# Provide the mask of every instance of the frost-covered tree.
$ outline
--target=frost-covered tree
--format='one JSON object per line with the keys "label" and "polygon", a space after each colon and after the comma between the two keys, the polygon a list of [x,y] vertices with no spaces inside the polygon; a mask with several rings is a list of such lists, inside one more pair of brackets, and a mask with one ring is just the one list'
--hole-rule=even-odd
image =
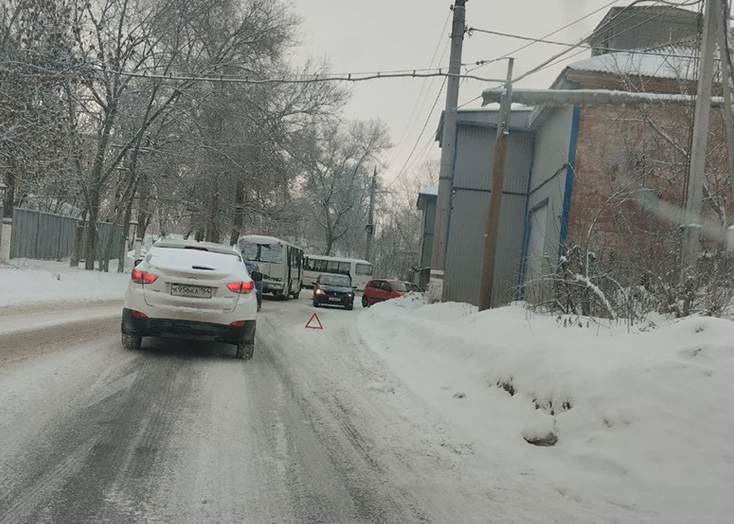
{"label": "frost-covered tree", "polygon": [[303,192],[307,206],[307,212],[323,242],[323,254],[330,255],[336,243],[352,234],[359,234],[364,228],[372,173],[380,155],[390,146],[386,126],[379,121],[363,122],[358,121],[347,124],[338,122],[327,124],[310,136],[304,138],[301,151],[304,174]]}

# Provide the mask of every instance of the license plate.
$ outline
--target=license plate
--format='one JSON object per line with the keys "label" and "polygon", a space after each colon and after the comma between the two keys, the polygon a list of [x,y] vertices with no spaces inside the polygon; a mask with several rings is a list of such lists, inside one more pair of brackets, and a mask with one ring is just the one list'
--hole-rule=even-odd
{"label": "license plate", "polygon": [[339,297],[330,297],[327,299],[331,302],[340,302],[343,300]]}
{"label": "license plate", "polygon": [[197,298],[210,299],[212,296],[212,288],[208,287],[178,284],[171,284],[171,295],[176,296],[192,298]]}

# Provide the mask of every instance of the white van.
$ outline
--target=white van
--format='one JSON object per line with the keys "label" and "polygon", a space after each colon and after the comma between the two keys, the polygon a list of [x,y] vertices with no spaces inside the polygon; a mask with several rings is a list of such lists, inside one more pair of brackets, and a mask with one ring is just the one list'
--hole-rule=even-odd
{"label": "white van", "polygon": [[303,250],[289,242],[273,237],[257,235],[247,235],[240,238],[238,242],[238,249],[245,261],[257,263],[260,271],[263,275],[263,293],[271,293],[276,296],[287,300],[291,296],[298,299],[303,283]]}
{"label": "white van", "polygon": [[372,264],[366,260],[314,255],[304,255],[304,262],[303,285],[307,288],[312,288],[319,275],[325,273],[338,274],[342,274],[350,276],[353,288],[359,292],[363,291],[365,286],[372,276],[373,270]]}

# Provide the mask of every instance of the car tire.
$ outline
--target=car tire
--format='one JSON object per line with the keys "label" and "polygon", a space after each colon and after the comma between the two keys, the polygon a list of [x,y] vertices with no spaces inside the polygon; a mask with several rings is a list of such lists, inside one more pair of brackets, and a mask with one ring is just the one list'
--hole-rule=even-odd
{"label": "car tire", "polygon": [[243,343],[245,342],[236,344],[236,358],[244,360],[249,360],[253,358],[254,354],[254,349],[255,343]]}
{"label": "car tire", "polygon": [[346,306],[346,310],[350,311],[354,309],[353,303],[351,303]]}
{"label": "car tire", "polygon": [[298,290],[294,292],[293,293],[292,295],[294,299],[298,299],[300,295],[301,287],[299,286]]}
{"label": "car tire", "polygon": [[291,287],[290,280],[286,289],[284,289],[279,298],[282,300],[287,301],[289,300],[291,293]]}
{"label": "car tire", "polygon": [[314,300],[313,303],[313,307],[316,308],[320,307],[320,303],[318,301]]}
{"label": "car tire", "polygon": [[123,347],[128,350],[136,351],[141,349],[142,341],[142,337],[136,334],[122,333],[121,338],[121,342]]}
{"label": "car tire", "polygon": [[362,306],[363,308],[367,308],[370,306],[368,298],[365,296],[363,296],[362,299]]}

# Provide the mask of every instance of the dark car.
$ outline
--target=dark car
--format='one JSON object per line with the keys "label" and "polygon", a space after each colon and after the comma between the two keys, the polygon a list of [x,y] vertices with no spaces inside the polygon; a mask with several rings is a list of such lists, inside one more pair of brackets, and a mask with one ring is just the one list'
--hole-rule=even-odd
{"label": "dark car", "polygon": [[354,295],[351,278],[347,275],[331,274],[320,274],[314,285],[313,292],[313,302],[314,308],[324,304],[342,306],[349,310],[353,310]]}
{"label": "dark car", "polygon": [[[259,312],[262,306],[263,295],[263,291],[264,285],[262,279],[255,281],[256,294],[257,300],[257,308]],[[246,261],[245,263],[249,274],[253,274],[253,272],[260,273],[259,265],[254,262]]]}

